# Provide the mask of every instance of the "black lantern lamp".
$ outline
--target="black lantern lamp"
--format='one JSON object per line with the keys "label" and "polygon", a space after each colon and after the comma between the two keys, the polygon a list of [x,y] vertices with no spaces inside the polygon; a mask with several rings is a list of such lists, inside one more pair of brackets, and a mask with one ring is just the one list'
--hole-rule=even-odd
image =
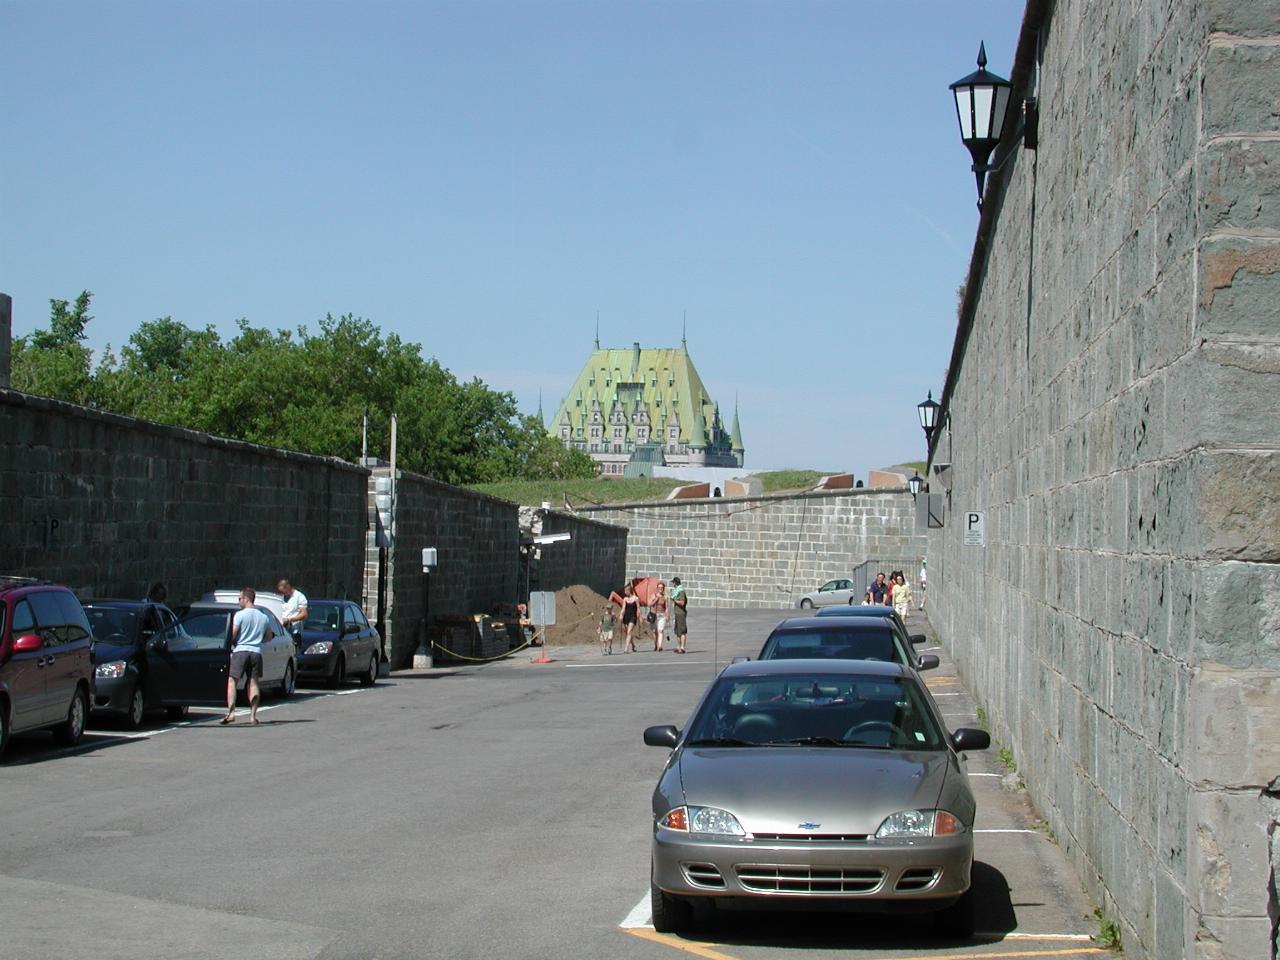
{"label": "black lantern lamp", "polygon": [[[978,70],[949,85],[955,100],[962,141],[971,153],[979,198],[978,205],[981,210],[986,175],[1002,167],[1013,151],[994,164],[987,163],[1003,135],[1012,89],[1011,82],[985,69],[987,62],[984,43],[980,45],[977,61]],[[1024,102],[1023,134],[1025,147],[1035,149],[1035,101],[1031,99]]]}
{"label": "black lantern lamp", "polygon": [[917,472],[908,480],[908,486],[913,499],[917,497],[923,486],[923,480]]}
{"label": "black lantern lamp", "polygon": [[929,391],[927,400],[918,404],[918,412],[921,425],[926,435],[926,441],[931,444],[933,434],[936,428],[940,405],[932,399],[931,391]]}

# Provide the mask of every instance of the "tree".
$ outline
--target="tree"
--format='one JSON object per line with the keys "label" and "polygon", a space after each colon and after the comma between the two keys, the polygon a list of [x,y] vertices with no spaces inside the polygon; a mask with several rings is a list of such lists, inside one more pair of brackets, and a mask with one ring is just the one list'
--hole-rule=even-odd
{"label": "tree", "polygon": [[92,352],[84,345],[86,324],[92,319],[88,312],[93,294],[86,290],[77,297],[73,306],[66,300],[50,299],[51,312],[48,329],[35,331],[13,341],[11,357],[11,383],[16,390],[66,400],[84,405],[98,405],[99,398],[92,368]]}

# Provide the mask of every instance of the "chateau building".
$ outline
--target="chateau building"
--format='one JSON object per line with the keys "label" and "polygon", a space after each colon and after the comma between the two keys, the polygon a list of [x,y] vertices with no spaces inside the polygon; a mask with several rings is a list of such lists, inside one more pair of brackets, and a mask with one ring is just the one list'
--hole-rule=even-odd
{"label": "chateau building", "polygon": [[731,431],[725,427],[718,405],[709,397],[682,340],[681,347],[643,349],[638,342],[628,349],[601,348],[597,338],[596,347],[561,404],[548,429],[568,447],[579,449],[593,458],[604,476],[617,477],[643,472],[640,465],[730,467],[743,466],[745,453],[736,408]]}

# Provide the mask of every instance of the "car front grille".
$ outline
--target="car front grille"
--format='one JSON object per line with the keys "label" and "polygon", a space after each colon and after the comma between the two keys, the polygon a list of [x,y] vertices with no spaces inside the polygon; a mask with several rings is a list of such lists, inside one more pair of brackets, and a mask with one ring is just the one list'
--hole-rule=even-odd
{"label": "car front grille", "polygon": [[826,843],[865,843],[869,836],[865,834],[822,834],[752,833],[753,838],[758,841],[779,842]]}
{"label": "car front grille", "polygon": [[719,869],[711,863],[688,863],[683,865],[684,873],[689,883],[696,886],[721,889],[725,887],[725,881]]}
{"label": "car front grille", "polygon": [[937,881],[941,874],[941,870],[934,868],[911,868],[903,872],[894,888],[896,892],[916,892],[928,889]]}
{"label": "car front grille", "polygon": [[880,887],[884,879],[884,871],[876,868],[851,869],[759,864],[740,864],[734,866],[735,876],[742,887],[752,892],[818,896],[829,896],[872,893]]}

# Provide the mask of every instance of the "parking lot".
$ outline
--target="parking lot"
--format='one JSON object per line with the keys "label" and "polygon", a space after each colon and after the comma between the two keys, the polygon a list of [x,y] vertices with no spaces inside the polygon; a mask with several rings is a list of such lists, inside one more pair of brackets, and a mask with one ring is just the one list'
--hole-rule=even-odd
{"label": "parking lot", "polygon": [[[641,744],[641,730],[652,723],[685,723],[694,700],[724,661],[753,653],[782,612],[692,609],[690,613],[690,652],[603,657],[593,648],[550,648],[551,664],[531,664],[528,650],[492,664],[397,674],[372,688],[351,687],[269,702],[260,727],[216,725],[218,710],[196,711],[182,724],[149,723],[135,734],[95,723],[79,748],[59,751],[45,734],[15,737],[0,769],[0,788],[10,820],[0,845],[0,884],[7,915],[0,958],[88,955],[100,958],[660,957],[686,953],[708,958],[1082,957],[1101,953],[1092,912],[1059,850],[1022,794],[1005,789],[996,750],[970,756],[970,769],[979,804],[976,832],[979,937],[963,943],[937,940],[918,921],[816,913],[712,913],[686,936],[657,934],[648,918],[649,796],[666,754]],[[976,705],[957,681],[943,650],[943,664],[928,679],[950,726],[975,725]]]}

